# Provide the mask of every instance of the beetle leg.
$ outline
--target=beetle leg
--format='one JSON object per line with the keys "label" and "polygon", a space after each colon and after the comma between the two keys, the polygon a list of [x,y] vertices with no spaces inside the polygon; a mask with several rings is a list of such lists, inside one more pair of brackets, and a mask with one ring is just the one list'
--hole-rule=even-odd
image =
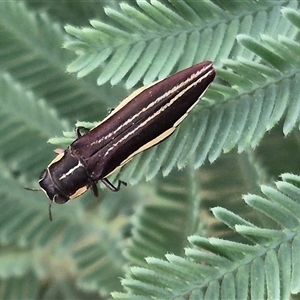
{"label": "beetle leg", "polygon": [[107,115],[108,115],[113,112],[113,110],[116,108],[108,108],[107,111]]}
{"label": "beetle leg", "polygon": [[89,129],[82,126],[78,126],[80,127],[75,127],[75,131],[77,138],[81,137],[83,134],[81,131],[83,130],[87,132],[89,131]]}
{"label": "beetle leg", "polygon": [[116,188],[107,178],[103,178],[101,179],[100,179],[109,189],[115,192],[120,190],[120,186],[123,184],[125,187],[127,184],[127,183],[120,180],[118,180],[118,183]]}
{"label": "beetle leg", "polygon": [[90,187],[90,188],[92,192],[95,197],[98,197],[98,188],[96,184],[96,183],[93,182],[91,186]]}

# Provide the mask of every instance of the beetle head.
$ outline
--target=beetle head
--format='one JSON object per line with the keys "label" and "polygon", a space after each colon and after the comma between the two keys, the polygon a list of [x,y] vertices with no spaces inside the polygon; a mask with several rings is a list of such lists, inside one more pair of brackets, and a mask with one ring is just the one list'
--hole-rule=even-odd
{"label": "beetle head", "polygon": [[42,190],[44,191],[51,202],[54,202],[59,204],[63,204],[67,202],[70,198],[60,190],[53,180],[49,171],[49,169],[45,169],[42,173],[39,180],[39,186],[40,184]]}

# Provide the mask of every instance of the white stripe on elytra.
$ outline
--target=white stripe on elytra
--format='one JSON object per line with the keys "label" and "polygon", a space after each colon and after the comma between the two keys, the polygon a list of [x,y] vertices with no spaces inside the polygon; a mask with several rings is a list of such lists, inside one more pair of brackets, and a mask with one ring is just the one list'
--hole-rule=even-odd
{"label": "white stripe on elytra", "polygon": [[[119,131],[125,126],[129,124],[135,119],[139,117],[140,115],[148,110],[152,107],[156,105],[171,94],[175,93],[178,89],[179,90],[195,78],[201,75],[201,73],[205,72],[210,66],[210,65],[200,70],[195,73],[194,73],[188,78],[184,81],[182,82],[178,85],[169,90],[161,96],[156,99],[156,100],[151,102],[148,106],[144,108],[123,123],[116,129],[112,132],[105,136],[100,138],[99,140],[94,141],[91,145],[97,144],[102,142],[102,141],[110,138]],[[203,79],[207,77],[212,72],[208,72],[204,77],[200,77],[198,81],[195,82],[191,85],[187,87],[184,91],[188,90],[188,89],[196,84],[198,84]],[[175,102],[179,97],[174,97],[175,101],[173,101],[168,106],[168,104],[161,108],[166,108]],[[164,110],[159,109],[159,113]],[[182,95],[183,93],[182,92],[178,95]]]}
{"label": "white stripe on elytra", "polygon": [[[206,76],[201,77],[196,81],[192,84],[188,86],[179,93],[170,101],[163,106],[157,111],[144,121],[134,128],[115,143],[108,149],[104,155],[105,156],[117,146],[118,144],[123,142],[141,128],[146,125],[146,124],[157,116],[169,107],[173,105],[178,99],[194,86],[198,84],[200,82],[205,78],[211,74],[211,71],[204,75]],[[188,112],[195,106],[198,101],[196,101],[196,103],[188,110],[185,113],[179,120],[177,120],[173,126],[174,127],[178,126],[181,122],[186,117]],[[193,79],[200,72],[196,72],[198,73],[193,74],[189,79]]]}
{"label": "white stripe on elytra", "polygon": [[65,179],[68,175],[72,174],[75,170],[81,167],[85,167],[84,166],[80,161],[77,162],[79,163],[68,171],[68,172],[63,174],[59,179],[60,180]]}

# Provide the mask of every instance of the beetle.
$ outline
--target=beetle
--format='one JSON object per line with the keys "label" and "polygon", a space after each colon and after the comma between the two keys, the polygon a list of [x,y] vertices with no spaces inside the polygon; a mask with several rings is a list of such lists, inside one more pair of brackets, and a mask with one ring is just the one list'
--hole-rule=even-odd
{"label": "beetle", "polygon": [[181,71],[165,79],[159,81],[147,87],[143,87],[134,92],[124,100],[100,123],[85,134],[81,134],[80,128],[76,128],[77,138],[66,150],[58,154],[42,173],[39,180],[39,184],[50,200],[49,213],[51,220],[51,203],[62,204],[81,195],[90,188],[95,196],[98,196],[97,182],[100,181],[113,191],[118,191],[121,185],[126,183],[119,180],[116,187],[106,178],[126,164],[137,154],[161,142],[172,134],[176,128],[186,117],[190,111],[197,103],[215,77],[215,70],[212,62],[206,61]]}

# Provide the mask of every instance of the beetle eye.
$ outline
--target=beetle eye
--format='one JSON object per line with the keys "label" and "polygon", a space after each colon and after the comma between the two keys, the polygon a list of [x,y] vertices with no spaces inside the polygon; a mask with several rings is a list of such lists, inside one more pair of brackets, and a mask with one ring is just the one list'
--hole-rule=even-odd
{"label": "beetle eye", "polygon": [[58,204],[62,204],[66,203],[69,199],[69,197],[62,195],[57,194],[53,197],[53,201]]}

